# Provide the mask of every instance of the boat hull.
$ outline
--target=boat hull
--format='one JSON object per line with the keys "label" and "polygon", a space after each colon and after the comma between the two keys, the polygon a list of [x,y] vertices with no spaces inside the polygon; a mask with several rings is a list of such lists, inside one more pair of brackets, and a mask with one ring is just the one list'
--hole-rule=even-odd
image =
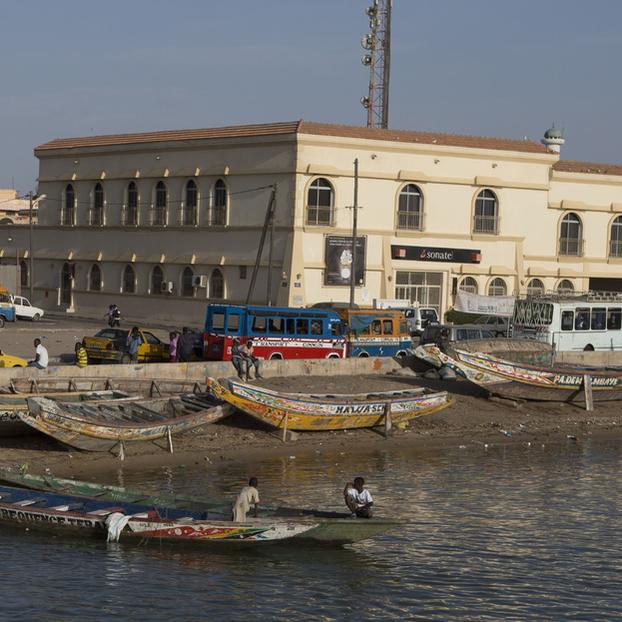
{"label": "boat hull", "polygon": [[355,396],[341,395],[325,396],[281,393],[231,380],[223,381],[207,378],[208,387],[217,398],[229,403],[249,415],[273,427],[302,431],[337,430],[359,428],[367,428],[383,425],[385,418],[385,408],[390,404],[392,422],[396,423],[409,421],[417,417],[439,411],[452,403],[447,392],[425,393],[421,390],[389,392]]}

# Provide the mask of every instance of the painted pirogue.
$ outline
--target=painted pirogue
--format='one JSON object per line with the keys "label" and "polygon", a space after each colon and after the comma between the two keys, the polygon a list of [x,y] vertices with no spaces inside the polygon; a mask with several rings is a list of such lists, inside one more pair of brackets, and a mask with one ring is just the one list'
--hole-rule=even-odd
{"label": "painted pirogue", "polygon": [[415,353],[418,357],[437,367],[445,365],[475,384],[496,395],[513,399],[552,401],[585,401],[584,383],[586,376],[591,379],[592,395],[595,401],[616,400],[622,399],[622,371],[608,371],[574,367],[566,368],[541,367],[508,361],[485,353],[472,353],[453,348],[444,353],[437,345],[429,344],[417,347]]}
{"label": "painted pirogue", "polygon": [[334,430],[371,427],[383,425],[386,409],[390,407],[392,423],[406,422],[420,416],[436,412],[446,407],[452,403],[447,392],[431,392],[423,388],[399,391],[382,392],[361,394],[337,394],[331,395],[282,393],[228,379],[218,380],[208,377],[207,386],[216,398],[225,401],[251,416],[274,427],[303,431]]}

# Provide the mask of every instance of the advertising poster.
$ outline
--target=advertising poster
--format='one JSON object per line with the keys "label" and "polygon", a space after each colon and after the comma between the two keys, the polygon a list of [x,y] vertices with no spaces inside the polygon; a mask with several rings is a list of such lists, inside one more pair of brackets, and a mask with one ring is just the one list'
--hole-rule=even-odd
{"label": "advertising poster", "polygon": [[[324,274],[324,284],[332,286],[350,286],[352,270],[352,238],[348,236],[325,236],[325,262],[326,268]],[[355,276],[355,285],[359,286],[364,284],[365,274],[365,261],[366,239],[364,235],[356,238],[356,257]]]}

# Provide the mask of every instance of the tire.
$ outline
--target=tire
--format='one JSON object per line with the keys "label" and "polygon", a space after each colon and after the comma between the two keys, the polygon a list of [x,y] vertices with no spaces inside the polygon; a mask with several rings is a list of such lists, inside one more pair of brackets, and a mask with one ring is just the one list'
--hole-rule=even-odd
{"label": "tire", "polygon": [[360,354],[359,352],[358,358],[368,358],[369,356],[370,355],[366,352],[361,352]]}
{"label": "tire", "polygon": [[0,328],[4,328],[5,324],[5,318],[2,316],[0,316]]}
{"label": "tire", "polygon": [[127,365],[131,364],[131,356],[128,354],[123,354],[120,360],[120,363],[123,364]]}
{"label": "tire", "polygon": [[333,353],[327,356],[327,359],[338,359],[341,357],[337,354]]}
{"label": "tire", "polygon": [[592,352],[594,351],[594,347],[592,344],[588,344],[584,347],[584,351],[588,352]]}
{"label": "tire", "polygon": [[269,356],[269,360],[283,360],[283,358],[281,354],[278,353],[274,353]]}
{"label": "tire", "polygon": [[402,351],[398,351],[396,355],[399,358],[404,357],[408,354],[405,351],[401,350]]}
{"label": "tire", "polygon": [[14,368],[20,368],[25,367],[25,366],[17,364],[12,367]]}
{"label": "tire", "polygon": [[31,318],[33,322],[35,322],[39,321],[41,317],[40,314],[36,313],[35,313],[32,318]]}

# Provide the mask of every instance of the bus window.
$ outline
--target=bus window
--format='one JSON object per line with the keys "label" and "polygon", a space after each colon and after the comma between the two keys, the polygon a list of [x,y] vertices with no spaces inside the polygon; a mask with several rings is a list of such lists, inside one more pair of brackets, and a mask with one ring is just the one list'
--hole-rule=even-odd
{"label": "bus window", "polygon": [[309,333],[309,321],[306,319],[297,319],[296,322],[296,333],[299,335],[308,335]]}
{"label": "bus window", "polygon": [[575,318],[575,330],[588,330],[590,322],[590,308],[577,308]]}
{"label": "bus window", "polygon": [[591,330],[604,330],[606,323],[606,308],[595,308],[597,307],[591,309]]}
{"label": "bus window", "polygon": [[372,324],[372,333],[375,335],[381,335],[381,321],[379,320],[374,320]]}
{"label": "bus window", "polygon": [[607,315],[607,330],[619,330],[622,326],[622,308],[609,308]]}
{"label": "bus window", "polygon": [[341,336],[341,323],[339,322],[332,322],[330,326],[331,328],[331,336],[336,337]]}
{"label": "bus window", "polygon": [[562,311],[561,322],[561,331],[572,331],[574,323],[574,312],[570,310]]}
{"label": "bus window", "polygon": [[266,318],[262,317],[254,316],[253,318],[252,329],[253,333],[266,333]]}
{"label": "bus window", "polygon": [[294,335],[295,333],[295,321],[293,318],[290,318],[286,319],[286,333],[289,335]]}
{"label": "bus window", "polygon": [[311,321],[311,333],[314,335],[321,335],[322,333],[322,321],[317,319],[315,319]]}
{"label": "bus window", "polygon": [[228,331],[233,332],[237,332],[239,328],[240,320],[240,315],[236,313],[231,313],[233,314],[229,314],[227,324]]}
{"label": "bus window", "polygon": [[283,333],[283,318],[270,318],[268,325],[268,332],[272,333],[281,334]]}
{"label": "bus window", "polygon": [[392,320],[384,320],[383,323],[383,334],[388,335],[392,335],[393,333],[393,324]]}
{"label": "bus window", "polygon": [[225,324],[225,312],[214,312],[211,316],[211,325],[210,329],[214,331],[223,331]]}

